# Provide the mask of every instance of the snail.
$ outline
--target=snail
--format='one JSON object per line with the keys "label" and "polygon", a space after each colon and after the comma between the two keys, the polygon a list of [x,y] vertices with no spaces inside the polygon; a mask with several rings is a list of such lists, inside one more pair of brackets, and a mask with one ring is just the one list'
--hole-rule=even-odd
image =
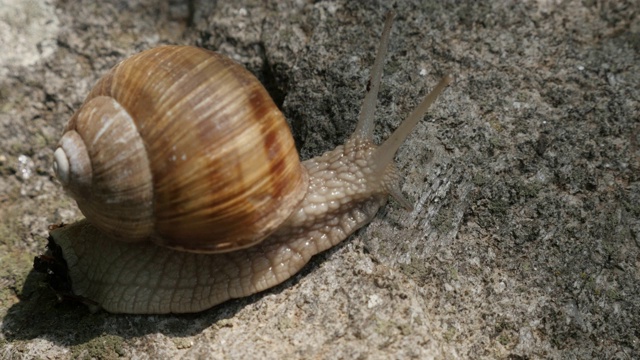
{"label": "snail", "polygon": [[120,62],[95,85],[80,108],[72,116],[54,154],[54,172],[66,191],[74,198],[86,219],[50,229],[49,253],[36,259],[36,269],[46,265],[49,273],[62,278],[66,292],[94,308],[116,313],[187,313],[203,311],[230,299],[247,296],[281,283],[301,269],[312,256],[339,243],[372,219],[390,196],[407,208],[412,208],[400,191],[400,177],[393,160],[397,150],[452,78],[446,76],[381,146],[373,143],[374,110],[393,17],[388,15],[355,132],[343,144],[317,157],[301,162],[285,119],[257,79],[248,70],[224,56],[201,48],[186,46],[163,46],[144,51]]}

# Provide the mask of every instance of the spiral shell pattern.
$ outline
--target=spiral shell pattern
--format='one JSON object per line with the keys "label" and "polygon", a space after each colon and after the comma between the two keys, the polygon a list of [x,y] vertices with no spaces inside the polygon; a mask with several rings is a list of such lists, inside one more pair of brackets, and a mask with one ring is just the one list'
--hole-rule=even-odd
{"label": "spiral shell pattern", "polygon": [[259,81],[243,67],[224,56],[201,48],[182,46],[162,46],[134,55],[117,65],[97,83],[81,107],[69,121],[55,157],[58,177],[77,202],[82,212],[95,226],[119,239],[133,241],[149,239],[167,247],[196,252],[223,252],[248,247],[269,235],[289,216],[306,192],[308,181],[305,169],[301,166],[291,133],[284,117]]}

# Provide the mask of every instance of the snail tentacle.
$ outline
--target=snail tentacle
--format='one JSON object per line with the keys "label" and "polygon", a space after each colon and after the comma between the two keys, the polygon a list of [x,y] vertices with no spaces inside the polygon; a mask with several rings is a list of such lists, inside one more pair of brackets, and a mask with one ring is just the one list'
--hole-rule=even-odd
{"label": "snail tentacle", "polygon": [[382,35],[374,63],[372,67],[368,84],[368,90],[363,101],[357,125],[352,137],[358,137],[371,140],[373,139],[373,132],[375,123],[374,118],[375,111],[380,83],[389,42],[390,35],[395,14],[391,11],[387,13]]}
{"label": "snail tentacle", "polygon": [[446,74],[436,86],[421,102],[400,125],[384,143],[379,146],[374,156],[379,172],[384,172],[386,168],[392,161],[399,147],[402,145],[419,121],[423,118],[430,106],[442,92],[452,81],[452,77]]}

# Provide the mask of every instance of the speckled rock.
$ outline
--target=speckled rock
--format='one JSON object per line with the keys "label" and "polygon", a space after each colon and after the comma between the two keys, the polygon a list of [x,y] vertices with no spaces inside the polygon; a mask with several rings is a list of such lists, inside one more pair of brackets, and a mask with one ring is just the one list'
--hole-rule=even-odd
{"label": "speckled rock", "polygon": [[51,169],[53,150],[64,124],[99,76],[125,56],[162,43],[193,44],[224,52],[252,70],[265,84],[291,124],[301,154],[306,159],[340,143],[354,129],[388,2],[332,1],[268,1],[210,2],[205,0],[68,2],[1,0],[0,10],[0,203],[0,359],[141,358],[359,358],[378,359],[397,358],[628,359],[640,357],[640,67],[640,8],[636,1],[524,1],[480,2],[396,1],[397,16],[379,101],[377,139],[384,139],[443,73],[455,74],[455,80],[397,156],[404,179],[403,192],[415,200],[412,212],[391,201],[373,222],[339,246],[320,255],[290,281],[263,293],[226,303],[199,314],[176,316],[115,316],[103,312],[92,314],[83,306],[58,302],[55,295],[31,269],[32,258],[44,250],[48,224],[72,221],[82,216],[54,179]]}

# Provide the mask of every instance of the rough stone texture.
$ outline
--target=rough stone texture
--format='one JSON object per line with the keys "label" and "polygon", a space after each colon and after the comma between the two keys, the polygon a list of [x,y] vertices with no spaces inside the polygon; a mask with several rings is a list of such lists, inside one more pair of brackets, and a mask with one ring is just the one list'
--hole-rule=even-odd
{"label": "rough stone texture", "polygon": [[415,199],[415,210],[407,212],[392,201],[371,224],[334,249],[315,257],[306,269],[282,285],[257,295],[223,304],[203,313],[185,316],[116,316],[105,313],[90,314],[83,306],[56,303],[55,296],[30,269],[32,258],[43,250],[48,224],[77,219],[80,215],[52,177],[52,151],[66,121],[100,75],[128,54],[162,43],[194,44],[225,52],[260,76],[289,119],[302,154],[306,159],[342,142],[354,128],[388,2],[332,1],[243,1],[233,5],[204,1],[94,1],[1,0],[0,11],[0,174],[0,358],[318,358],[485,358],[628,359],[640,357],[640,28],[638,1],[504,1],[481,5],[473,1],[442,5],[437,1],[400,1],[379,102],[377,137],[383,140],[443,73],[453,73],[457,78],[396,157],[405,177],[404,192]]}

